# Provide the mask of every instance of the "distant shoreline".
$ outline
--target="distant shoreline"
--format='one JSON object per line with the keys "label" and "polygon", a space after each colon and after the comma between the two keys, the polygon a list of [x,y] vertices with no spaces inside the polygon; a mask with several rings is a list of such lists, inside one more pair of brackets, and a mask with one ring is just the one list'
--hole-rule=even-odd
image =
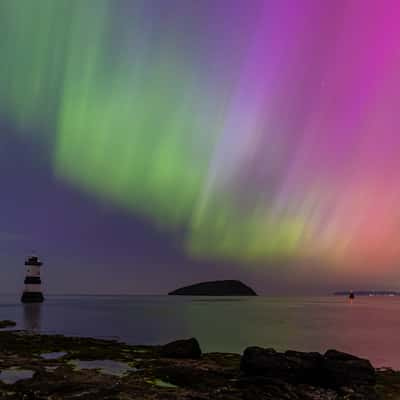
{"label": "distant shoreline", "polygon": [[[359,290],[357,291],[352,291],[352,293],[356,296],[400,296],[400,292],[395,291],[375,290],[370,290],[372,291],[366,290]],[[350,291],[338,291],[333,293],[334,296],[348,296],[350,293]]]}

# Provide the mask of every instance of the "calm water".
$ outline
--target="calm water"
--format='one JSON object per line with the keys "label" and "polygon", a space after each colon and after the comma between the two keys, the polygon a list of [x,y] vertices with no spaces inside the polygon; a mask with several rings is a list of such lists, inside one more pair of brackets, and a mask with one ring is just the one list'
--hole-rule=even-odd
{"label": "calm water", "polygon": [[117,338],[132,344],[157,344],[180,338],[197,337],[204,351],[242,352],[246,346],[255,345],[275,348],[279,350],[293,349],[305,351],[324,351],[329,348],[335,348],[368,358],[377,366],[389,366],[400,369],[400,349],[398,345],[400,334],[400,297],[371,297],[359,298],[351,305],[343,298],[336,297],[316,298],[233,298],[146,296],[49,296],[43,305],[20,305],[18,296],[0,296],[0,319],[11,319],[17,321],[18,328],[38,330],[43,332],[106,338]]}

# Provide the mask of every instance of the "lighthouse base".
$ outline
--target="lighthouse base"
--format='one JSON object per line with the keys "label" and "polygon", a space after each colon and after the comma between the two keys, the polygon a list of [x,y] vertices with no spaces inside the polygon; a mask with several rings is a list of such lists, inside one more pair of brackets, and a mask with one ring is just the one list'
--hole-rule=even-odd
{"label": "lighthouse base", "polygon": [[25,291],[22,295],[21,300],[22,303],[40,303],[44,301],[44,297],[42,293],[40,292],[29,292]]}

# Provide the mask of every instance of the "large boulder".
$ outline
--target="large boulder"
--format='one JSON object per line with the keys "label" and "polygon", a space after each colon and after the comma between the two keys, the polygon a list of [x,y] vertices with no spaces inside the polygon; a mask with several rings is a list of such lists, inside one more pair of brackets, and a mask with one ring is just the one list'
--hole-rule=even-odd
{"label": "large boulder", "polygon": [[375,370],[369,361],[365,359],[362,359],[352,355],[334,350],[329,350],[324,354],[323,373],[327,386],[334,388],[349,386],[368,386],[376,384],[376,374]]}
{"label": "large boulder", "polygon": [[200,346],[196,338],[190,338],[192,339],[174,341],[165,345],[161,346],[160,353],[161,357],[169,358],[173,358],[192,359],[200,358],[202,353]]}
{"label": "large boulder", "polygon": [[293,351],[289,350],[284,353],[285,357],[291,362],[296,373],[296,377],[292,379],[292,382],[297,383],[305,383],[317,385],[321,385],[320,384],[323,378],[321,368],[323,364],[323,357],[320,353],[316,352],[305,352]]}
{"label": "large boulder", "polygon": [[316,386],[337,389],[344,387],[370,387],[374,385],[376,381],[375,371],[368,360],[358,358],[352,355],[332,350],[327,351],[324,356],[318,353],[307,353],[291,351],[284,353],[279,353],[272,349],[265,349],[258,347],[250,347],[245,350],[241,360],[240,368],[243,374],[248,377],[250,376],[254,377],[259,376],[271,379],[276,379],[293,384],[308,384]]}
{"label": "large boulder", "polygon": [[241,360],[241,370],[245,375],[252,376],[264,376],[292,383],[318,383],[320,380],[320,372],[323,359],[321,354],[317,353],[306,353],[290,351],[283,353],[279,353],[272,349],[264,349],[257,347],[248,347],[245,351]]}

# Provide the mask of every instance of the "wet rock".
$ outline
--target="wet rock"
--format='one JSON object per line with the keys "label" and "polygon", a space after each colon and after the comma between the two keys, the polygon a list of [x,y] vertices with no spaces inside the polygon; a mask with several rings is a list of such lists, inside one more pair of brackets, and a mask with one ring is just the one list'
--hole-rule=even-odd
{"label": "wet rock", "polygon": [[255,377],[259,376],[280,381],[294,385],[307,384],[327,390],[341,391],[343,387],[350,388],[351,397],[347,395],[346,399],[375,399],[376,395],[374,387],[376,380],[376,372],[368,360],[361,359],[352,355],[332,350],[326,352],[324,356],[318,353],[307,353],[291,351],[280,353],[272,349],[264,349],[257,347],[250,347],[245,350],[240,367],[243,375]]}
{"label": "wet rock", "polygon": [[259,377],[253,377],[253,379],[249,379],[249,376],[241,381],[241,386],[244,400],[252,400],[256,399],[267,400],[273,400],[277,399],[284,400],[300,400],[297,393],[295,388],[291,385],[287,383],[281,381],[275,380],[271,380],[267,378]]}
{"label": "wet rock", "polygon": [[157,378],[163,381],[168,382],[174,385],[182,387],[194,387],[200,389],[203,387],[207,387],[207,380],[208,374],[203,371],[197,369],[184,366],[171,366],[167,367],[163,367],[155,369],[155,374]]}
{"label": "wet rock", "polygon": [[324,356],[323,366],[322,371],[325,385],[332,388],[360,386],[371,386],[376,384],[376,375],[375,370],[369,361],[364,359],[359,358],[352,355],[334,350],[328,350]]}
{"label": "wet rock", "polygon": [[368,386],[359,386],[354,388],[346,387],[342,387],[337,390],[340,399],[351,400],[377,400],[382,398],[377,395],[375,388]]}
{"label": "wet rock", "polygon": [[227,384],[232,376],[230,373],[221,368],[212,368],[208,365],[203,365],[199,368],[195,364],[191,363],[185,365],[181,364],[175,365],[166,365],[154,368],[154,374],[156,378],[163,380],[179,387],[195,389],[201,392],[208,392],[211,388],[216,387],[220,388]]}
{"label": "wet rock", "polygon": [[330,349],[329,351],[328,349],[324,355],[324,357],[331,360],[344,361],[350,361],[359,360],[361,359],[351,354],[346,353],[338,351],[339,350]]}
{"label": "wet rock", "polygon": [[241,362],[241,369],[245,375],[254,376],[260,375],[282,380],[286,382],[295,383],[303,383],[318,384],[321,380],[321,368],[323,361],[322,355],[318,353],[306,353],[291,351],[284,353],[279,353],[272,349],[264,349],[257,347],[250,347],[245,350]]}
{"label": "wet rock", "polygon": [[8,328],[10,327],[14,327],[16,326],[16,322],[15,322],[11,320],[1,320],[0,323],[0,329]]}
{"label": "wet rock", "polygon": [[400,372],[393,370],[389,368],[382,368],[377,370],[377,383],[376,387],[381,399],[393,399],[400,398]]}
{"label": "wet rock", "polygon": [[286,351],[284,354],[287,359],[292,363],[292,370],[295,374],[291,382],[298,383],[306,383],[316,385],[318,386],[321,382],[323,378],[321,368],[323,364],[323,357],[320,353],[314,352],[310,352]]}
{"label": "wet rock", "polygon": [[258,347],[250,347],[245,350],[241,360],[240,368],[246,375],[253,376],[265,376],[278,378],[283,377],[286,379],[290,370],[290,366],[288,362],[282,354],[278,353],[273,349],[265,349]]}
{"label": "wet rock", "polygon": [[339,400],[338,394],[334,391],[329,389],[315,387],[310,385],[294,385],[281,380],[257,376],[252,377],[248,376],[243,376],[240,381],[240,386],[244,392],[244,399],[280,400]]}
{"label": "wet rock", "polygon": [[200,358],[202,353],[200,346],[196,338],[190,338],[192,339],[174,341],[165,345],[160,347],[160,353],[161,357],[169,358],[188,359],[195,359]]}

